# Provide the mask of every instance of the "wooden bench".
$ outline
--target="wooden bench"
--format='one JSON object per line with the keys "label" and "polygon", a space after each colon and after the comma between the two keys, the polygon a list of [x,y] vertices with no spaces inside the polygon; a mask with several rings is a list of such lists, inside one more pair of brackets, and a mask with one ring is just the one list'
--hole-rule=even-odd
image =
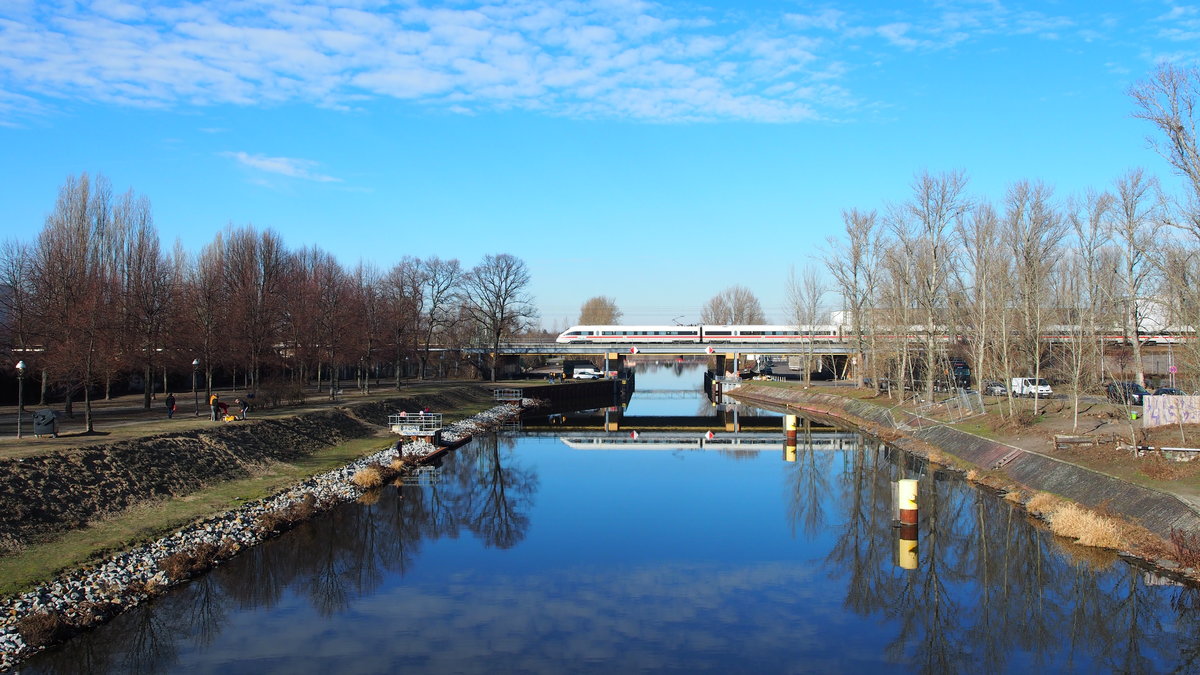
{"label": "wooden bench", "polygon": [[1054,446],[1056,451],[1076,447],[1096,447],[1098,439],[1090,436],[1080,436],[1054,435]]}

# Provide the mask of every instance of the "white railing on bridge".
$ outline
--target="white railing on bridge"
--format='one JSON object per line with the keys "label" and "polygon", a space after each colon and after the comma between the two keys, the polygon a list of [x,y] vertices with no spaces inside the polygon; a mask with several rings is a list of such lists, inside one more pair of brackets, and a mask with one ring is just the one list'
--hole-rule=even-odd
{"label": "white railing on bridge", "polygon": [[518,401],[522,400],[522,390],[519,388],[498,388],[493,390],[494,394],[494,400],[499,401]]}
{"label": "white railing on bridge", "polygon": [[392,433],[407,436],[424,437],[435,436],[442,428],[442,413],[403,413],[389,415],[389,427]]}

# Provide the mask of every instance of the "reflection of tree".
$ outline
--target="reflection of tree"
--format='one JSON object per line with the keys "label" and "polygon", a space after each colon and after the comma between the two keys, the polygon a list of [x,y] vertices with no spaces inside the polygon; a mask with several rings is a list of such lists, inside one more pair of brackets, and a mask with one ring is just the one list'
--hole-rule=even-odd
{"label": "reflection of tree", "polygon": [[[849,454],[840,475],[829,470],[830,482],[821,494],[844,517],[837,541],[824,561],[830,578],[846,580],[846,608],[863,616],[882,615],[896,619],[897,633],[887,650],[889,658],[924,672],[1001,672],[1013,667],[1016,653],[1033,666],[1070,667],[1077,663],[1119,672],[1147,672],[1177,661],[1185,671],[1200,653],[1191,643],[1200,631],[1200,616],[1192,616],[1187,598],[1177,595],[1178,608],[1158,589],[1144,585],[1138,569],[1121,563],[1107,570],[1085,563],[1075,563],[1059,552],[1051,534],[1027,524],[1023,512],[1005,501],[963,487],[890,449],[878,450],[864,443],[859,451]],[[914,571],[899,570],[891,561],[898,534],[892,527],[891,481],[913,471],[924,471],[920,486],[920,566]],[[809,500],[796,489],[787,514],[792,523],[803,522],[804,514],[795,507]],[[790,481],[802,482],[809,466],[788,468]],[[1164,621],[1181,623],[1177,631],[1164,631]]]}
{"label": "reflection of tree", "polygon": [[806,426],[804,436],[798,440],[796,461],[788,466],[789,471],[787,489],[788,508],[787,513],[788,521],[794,537],[798,524],[802,527],[804,533],[810,538],[816,536],[824,524],[825,518],[824,510],[825,496],[829,490],[829,468],[834,455],[828,452],[815,450],[812,442],[811,429]]}
{"label": "reflection of tree", "polygon": [[194,599],[190,604],[190,614],[188,624],[188,630],[195,638],[198,644],[205,646],[211,645],[218,634],[226,611],[225,602],[225,595],[219,590],[213,575],[207,573],[193,582]]}
{"label": "reflection of tree", "polygon": [[467,508],[464,515],[469,529],[481,537],[487,545],[505,549],[510,548],[520,542],[524,537],[529,525],[527,511],[532,502],[532,496],[537,488],[537,477],[530,470],[502,462],[496,436],[476,440],[478,478],[474,491],[466,495]]}
{"label": "reflection of tree", "polygon": [[122,671],[132,673],[154,673],[165,669],[168,664],[174,662],[177,652],[176,640],[180,637],[180,630],[172,631],[164,617],[152,607],[141,607],[136,613],[132,628],[132,635],[122,663]]}

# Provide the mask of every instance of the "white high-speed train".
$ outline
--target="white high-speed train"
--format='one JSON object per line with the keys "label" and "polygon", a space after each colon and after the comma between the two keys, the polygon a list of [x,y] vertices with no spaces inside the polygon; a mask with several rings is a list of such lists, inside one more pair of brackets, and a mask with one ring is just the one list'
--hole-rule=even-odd
{"label": "white high-speed train", "polygon": [[695,325],[690,326],[640,325],[617,326],[613,325],[581,325],[570,327],[556,338],[556,343],[625,343],[629,344],[652,343],[701,343],[738,342],[783,343],[797,341],[833,341],[839,339],[839,327],[834,325],[818,325],[799,327],[792,325]]}
{"label": "white high-speed train", "polygon": [[[831,343],[843,341],[843,326],[832,324],[819,324],[810,326],[780,325],[628,325],[579,325],[570,327],[556,338],[556,343],[619,343],[630,344],[653,343],[718,343],[723,342],[796,343]],[[1171,327],[1155,332],[1139,333],[1138,340],[1145,345],[1191,342],[1196,338],[1196,331],[1190,327]],[[1067,326],[1048,326],[1043,335],[1043,339],[1054,341],[1078,340],[1078,328]],[[914,326],[912,332],[905,334],[876,334],[876,338],[890,340],[904,338],[912,341],[924,335],[922,327]],[[1129,340],[1118,333],[1106,333],[1097,337],[1103,343],[1128,344]],[[939,337],[943,341],[950,339],[947,334]]]}

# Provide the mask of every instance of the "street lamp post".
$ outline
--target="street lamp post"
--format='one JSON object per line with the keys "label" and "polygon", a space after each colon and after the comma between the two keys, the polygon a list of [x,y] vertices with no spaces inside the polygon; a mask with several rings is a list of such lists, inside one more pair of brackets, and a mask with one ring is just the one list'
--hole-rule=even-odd
{"label": "street lamp post", "polygon": [[193,373],[192,384],[194,404],[194,416],[198,417],[199,414],[198,409],[198,403],[197,386],[196,382],[198,370],[201,361],[198,358],[193,360],[192,364],[193,366]]}
{"label": "street lamp post", "polygon": [[26,365],[22,359],[16,365],[18,380],[18,399],[17,422],[17,438],[20,439],[22,435],[23,401],[23,378],[26,367]]}

